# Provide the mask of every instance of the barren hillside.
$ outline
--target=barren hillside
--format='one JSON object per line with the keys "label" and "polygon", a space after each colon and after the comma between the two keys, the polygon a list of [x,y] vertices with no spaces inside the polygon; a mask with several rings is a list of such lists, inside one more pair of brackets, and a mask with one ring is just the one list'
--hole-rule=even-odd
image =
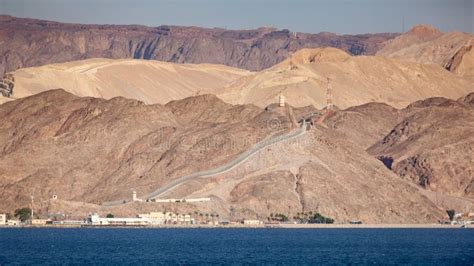
{"label": "barren hillside", "polygon": [[425,25],[420,25],[415,27],[406,33],[386,42],[381,50],[377,51],[377,55],[420,63],[432,63],[440,65],[457,74],[468,78],[474,82],[474,55],[472,49],[474,42],[474,35],[462,32],[453,32],[443,33],[432,27]]}
{"label": "barren hillside", "polygon": [[[13,98],[19,98],[35,94],[44,91],[61,88],[76,95],[98,97],[108,99],[118,96],[140,100],[146,103],[166,103],[172,100],[180,99],[197,94],[209,93],[230,83],[241,77],[249,75],[249,71],[218,65],[202,64],[198,65],[190,64],[178,64],[148,60],[140,60],[126,59],[122,60],[102,59],[90,59],[78,61],[21,69],[14,72],[15,82]],[[0,103],[9,99],[0,96]]]}
{"label": "barren hillside", "polygon": [[[213,93],[229,104],[255,104],[262,108],[276,102],[281,92],[292,106],[300,107],[310,105],[320,108],[324,107],[326,103],[327,78],[329,77],[333,91],[334,102],[340,109],[371,102],[384,102],[400,109],[414,101],[435,96],[445,97],[455,99],[473,90],[472,83],[436,65],[427,65],[371,56],[351,56],[343,51],[333,48],[301,49],[289,59],[268,69],[258,72],[252,72],[220,65],[200,64],[179,64],[147,60],[132,60],[92,59],[21,69],[14,72],[15,84],[12,98],[20,98],[43,91],[60,88],[79,96],[91,96],[109,99],[118,96],[140,100],[148,104],[157,103],[164,104],[168,102],[199,94]],[[0,95],[0,103],[9,99]]]}
{"label": "barren hillside", "polygon": [[[411,105],[402,111],[407,113],[404,119],[395,126],[385,137],[368,149],[369,153],[392,160],[388,165],[395,172],[404,178],[411,180],[422,187],[433,191],[442,192],[452,196],[474,198],[474,169],[472,163],[474,159],[474,108],[462,100],[456,101],[438,98],[440,99],[428,99]],[[473,94],[470,94],[471,99]]]}
{"label": "barren hillside", "polygon": [[[9,211],[28,203],[30,193],[35,195],[38,213],[75,211],[81,215],[94,210],[103,213],[130,214],[139,211],[162,210],[172,207],[181,212],[199,210],[219,213],[224,217],[265,217],[272,213],[285,213],[291,217],[301,211],[318,211],[341,222],[356,218],[369,223],[410,223],[435,222],[445,216],[444,211],[425,196],[422,189],[400,178],[344,135],[335,130],[319,126],[313,127],[297,138],[272,145],[258,152],[237,167],[223,174],[189,180],[164,196],[169,197],[210,197],[212,202],[191,204],[129,203],[114,207],[100,206],[103,201],[130,199],[132,189],[142,196],[183,175],[216,167],[230,161],[260,140],[298,130],[292,123],[291,113],[304,112],[304,109],[281,108],[275,107],[265,110],[252,106],[232,106],[211,95],[201,95],[162,105],[147,105],[135,100],[128,100],[120,97],[111,99],[81,98],[60,90],[53,90],[0,105],[0,115],[4,118],[0,128],[0,208]],[[59,200],[50,200],[52,193],[58,194]]]}
{"label": "barren hillside", "polygon": [[402,109],[396,109],[385,104],[371,103],[346,109],[337,112],[326,121],[328,127],[340,133],[348,139],[359,145],[375,157],[379,158],[386,166],[402,178],[410,181],[428,191],[449,196],[443,201],[452,203],[465,199],[469,205],[474,201],[472,189],[474,180],[473,167],[472,167],[474,143],[474,112],[473,106],[474,92],[455,101],[439,97],[417,101]]}
{"label": "barren hillside", "polygon": [[279,94],[283,94],[289,103],[295,106],[313,105],[321,109],[326,103],[327,78],[329,78],[333,89],[333,100],[336,106],[345,108],[370,102],[383,102],[398,108],[402,108],[414,101],[435,96],[451,98],[455,99],[470,92],[474,89],[471,82],[453,74],[438,65],[414,63],[374,56],[361,56],[353,57],[343,51],[333,48],[319,48],[315,49],[304,49],[297,52],[292,57],[273,67],[239,79],[224,89],[219,91],[217,95],[225,101],[233,104],[252,103],[263,107],[275,101]]}
{"label": "barren hillside", "polygon": [[365,150],[387,135],[394,126],[404,118],[404,112],[384,103],[368,103],[363,105],[350,107],[344,110],[340,110],[326,120],[327,126],[346,136],[346,137],[359,145]]}

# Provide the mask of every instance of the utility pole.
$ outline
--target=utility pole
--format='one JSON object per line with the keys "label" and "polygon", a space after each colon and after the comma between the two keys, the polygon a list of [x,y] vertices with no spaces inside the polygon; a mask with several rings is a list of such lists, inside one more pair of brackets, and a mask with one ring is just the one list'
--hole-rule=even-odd
{"label": "utility pole", "polygon": [[293,53],[291,52],[289,52],[289,58],[288,56],[289,60],[289,64],[291,70],[293,67]]}
{"label": "utility pole", "polygon": [[333,109],[333,102],[332,87],[330,82],[330,78],[328,76],[327,81],[327,89],[326,93],[327,99],[327,103],[326,107],[327,111]]}
{"label": "utility pole", "polygon": [[34,196],[32,193],[31,198],[31,220],[33,220],[34,216]]}

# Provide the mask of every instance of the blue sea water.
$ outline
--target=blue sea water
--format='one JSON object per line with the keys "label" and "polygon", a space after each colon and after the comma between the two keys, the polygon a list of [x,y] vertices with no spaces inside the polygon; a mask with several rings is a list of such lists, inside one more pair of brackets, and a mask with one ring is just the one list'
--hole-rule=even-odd
{"label": "blue sea water", "polygon": [[374,264],[459,265],[474,265],[474,229],[229,229],[176,229],[114,228],[98,229],[90,228],[78,229],[24,228],[18,229],[0,229],[0,265],[21,264],[165,264],[283,264],[287,265],[342,264]]}

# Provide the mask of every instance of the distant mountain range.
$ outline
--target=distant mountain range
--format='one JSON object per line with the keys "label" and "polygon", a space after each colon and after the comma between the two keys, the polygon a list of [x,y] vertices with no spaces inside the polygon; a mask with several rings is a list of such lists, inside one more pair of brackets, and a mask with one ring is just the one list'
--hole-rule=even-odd
{"label": "distant mountain range", "polygon": [[225,30],[227,29],[172,26],[149,27],[136,25],[90,25],[61,23],[43,20],[20,18],[0,15],[0,54],[2,58],[0,62],[0,74],[21,68],[88,58],[128,58],[151,59],[181,63],[216,63],[251,70],[261,70],[269,67],[287,58],[289,54],[302,48],[310,48],[330,46],[344,50],[353,55],[369,55],[374,54],[380,49],[383,42],[397,36],[398,34],[389,33],[350,35],[338,35],[330,33],[309,34],[305,33],[294,33],[287,30],[278,30],[274,28],[263,28],[248,30]]}

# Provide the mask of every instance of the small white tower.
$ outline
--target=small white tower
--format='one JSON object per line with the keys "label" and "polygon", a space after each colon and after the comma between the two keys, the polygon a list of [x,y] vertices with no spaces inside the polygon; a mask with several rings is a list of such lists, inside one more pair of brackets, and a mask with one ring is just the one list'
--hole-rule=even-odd
{"label": "small white tower", "polygon": [[132,197],[132,201],[137,201],[137,195],[136,191],[133,191]]}
{"label": "small white tower", "polygon": [[285,98],[281,93],[279,96],[279,105],[280,107],[284,107],[285,105]]}

